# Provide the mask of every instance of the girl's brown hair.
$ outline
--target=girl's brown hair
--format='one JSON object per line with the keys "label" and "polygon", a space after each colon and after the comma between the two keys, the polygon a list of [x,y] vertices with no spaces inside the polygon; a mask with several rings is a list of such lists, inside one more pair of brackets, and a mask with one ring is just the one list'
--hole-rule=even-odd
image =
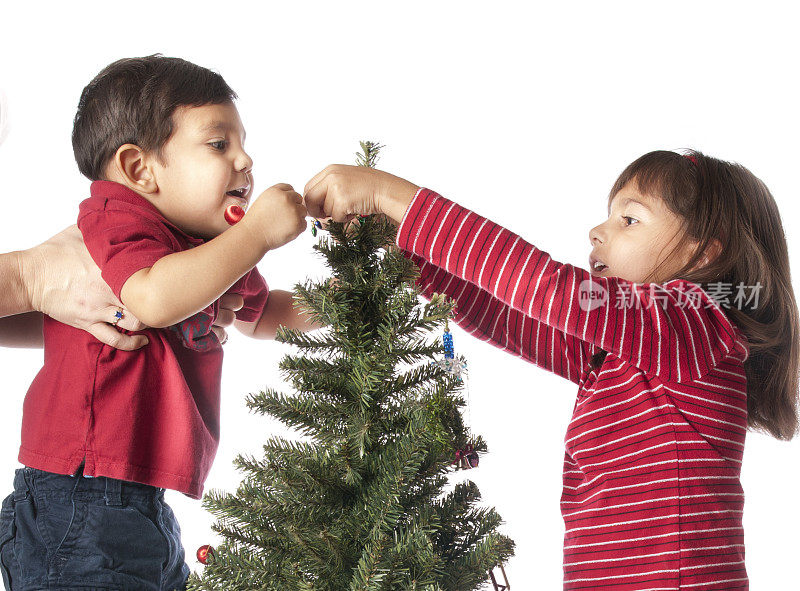
{"label": "girl's brown hair", "polygon": [[[720,306],[724,312],[741,330],[749,340],[749,356],[744,365],[747,378],[748,425],[751,429],[768,433],[779,439],[789,440],[797,433],[800,360],[800,317],[791,281],[786,239],[777,205],[765,184],[742,165],[723,161],[690,149],[685,155],[661,150],[645,154],[630,164],[619,176],[609,194],[609,202],[630,181],[636,182],[640,193],[662,199],[667,208],[684,221],[683,238],[698,242],[694,256],[670,278],[688,280],[702,287],[706,284],[720,282],[735,294],[741,288],[747,296],[745,305]],[[702,265],[703,254],[719,252],[714,259]],[[592,359],[594,365],[601,364],[606,352],[601,352]],[[668,263],[679,249],[677,245],[662,264]],[[660,265],[647,279],[657,275]],[[714,250],[715,239],[722,249]]]}

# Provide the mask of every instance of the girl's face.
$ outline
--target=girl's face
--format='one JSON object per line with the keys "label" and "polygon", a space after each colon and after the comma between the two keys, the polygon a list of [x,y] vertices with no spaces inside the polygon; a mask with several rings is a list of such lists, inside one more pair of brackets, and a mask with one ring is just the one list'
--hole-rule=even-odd
{"label": "girl's face", "polygon": [[[590,241],[593,248],[590,258],[590,273],[594,276],[613,276],[637,283],[662,283],[669,280],[689,260],[697,245],[694,241],[681,240],[681,219],[669,210],[660,198],[646,196],[638,192],[634,178],[624,186],[612,199],[608,220],[590,230]],[[663,266],[656,277],[649,277],[650,272],[666,259],[677,244],[678,249],[670,262]],[[595,270],[595,265],[598,261],[606,266]]]}

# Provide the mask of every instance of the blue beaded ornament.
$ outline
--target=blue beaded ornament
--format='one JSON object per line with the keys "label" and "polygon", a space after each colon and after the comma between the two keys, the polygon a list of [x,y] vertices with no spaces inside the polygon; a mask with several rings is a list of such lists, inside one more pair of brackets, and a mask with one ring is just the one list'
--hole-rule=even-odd
{"label": "blue beaded ornament", "polygon": [[443,337],[443,341],[445,352],[445,357],[453,360],[454,356],[453,337],[449,330],[446,327]]}
{"label": "blue beaded ornament", "polygon": [[463,359],[455,359],[452,333],[449,330],[449,324],[446,320],[445,330],[443,335],[444,359],[438,362],[440,367],[452,375],[456,377],[459,382],[462,382],[462,375],[465,373],[467,365]]}
{"label": "blue beaded ornament", "polygon": [[[454,353],[453,337],[449,329],[449,323],[446,318],[444,334],[442,338],[444,350],[444,359],[438,362],[439,366],[452,375],[455,376],[458,382],[463,382],[462,376],[466,370],[466,362],[462,359],[456,359]],[[456,466],[456,470],[465,470],[478,467],[479,463],[479,455],[473,448],[472,444],[468,443],[465,448],[456,450],[455,458],[452,463]],[[467,413],[469,413],[469,403],[467,403]]]}
{"label": "blue beaded ornament", "polygon": [[312,236],[316,237],[318,228],[322,228],[322,225],[319,220],[314,220],[314,222],[311,227],[311,230]]}

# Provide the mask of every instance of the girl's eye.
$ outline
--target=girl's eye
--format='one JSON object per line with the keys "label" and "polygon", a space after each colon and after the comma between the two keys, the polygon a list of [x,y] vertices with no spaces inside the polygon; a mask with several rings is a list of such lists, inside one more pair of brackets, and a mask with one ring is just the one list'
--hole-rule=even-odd
{"label": "girl's eye", "polygon": [[[639,221],[635,219],[637,218],[633,218],[630,216],[620,216],[624,219],[628,220],[632,220],[636,222],[638,222]],[[633,224],[629,223],[625,225],[628,226]]]}
{"label": "girl's eye", "polygon": [[216,141],[208,143],[211,147],[215,149],[220,151],[224,151],[227,145],[227,141],[223,140],[218,140]]}

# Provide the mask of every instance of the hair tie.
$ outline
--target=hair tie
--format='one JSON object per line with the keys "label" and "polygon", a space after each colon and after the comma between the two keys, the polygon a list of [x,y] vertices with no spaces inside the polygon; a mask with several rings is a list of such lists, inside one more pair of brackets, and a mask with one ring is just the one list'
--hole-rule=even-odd
{"label": "hair tie", "polygon": [[684,155],[684,157],[691,161],[694,165],[697,165],[698,164],[696,156],[692,155]]}

